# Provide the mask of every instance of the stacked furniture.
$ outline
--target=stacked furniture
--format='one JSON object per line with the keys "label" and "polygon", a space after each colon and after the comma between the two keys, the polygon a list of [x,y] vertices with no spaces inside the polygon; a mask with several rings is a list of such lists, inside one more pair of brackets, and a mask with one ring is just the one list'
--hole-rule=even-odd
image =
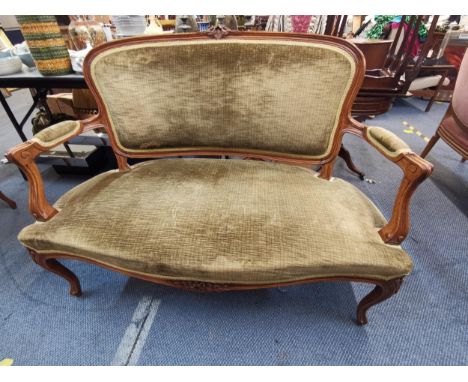
{"label": "stacked furniture", "polygon": [[[433,16],[425,41],[421,44],[416,58],[414,54],[415,48],[418,37],[418,31],[426,16],[402,16],[398,28],[393,30],[391,37],[392,42],[385,56],[382,67],[375,67],[367,69],[362,86],[353,106],[352,113],[354,117],[362,121],[374,116],[385,113],[389,110],[396,97],[406,96],[412,83],[417,77],[424,62],[428,57],[430,49],[433,45],[433,36],[439,16]],[[386,45],[378,44],[372,45],[368,44],[366,48],[366,60],[374,62],[374,56],[382,57],[381,49]],[[440,77],[434,82],[437,86]],[[379,49],[374,52],[372,48]]]}

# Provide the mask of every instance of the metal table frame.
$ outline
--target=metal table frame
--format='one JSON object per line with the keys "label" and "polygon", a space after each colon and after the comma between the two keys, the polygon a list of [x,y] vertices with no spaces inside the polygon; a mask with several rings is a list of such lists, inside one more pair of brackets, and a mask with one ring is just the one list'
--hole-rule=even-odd
{"label": "metal table frame", "polygon": [[[26,141],[27,138],[23,131],[24,127],[30,116],[36,107],[43,106],[50,114],[50,111],[47,106],[47,97],[51,89],[88,89],[87,85],[82,74],[73,74],[58,76],[43,76],[36,70],[24,72],[4,76],[0,76],[0,88],[24,88],[35,89],[35,93],[32,97],[33,103],[23,118],[19,122],[9,106],[4,96],[0,93],[0,102],[5,109],[6,113],[22,141]],[[87,164],[87,171],[99,171],[100,167],[106,165],[105,151],[105,147],[100,147],[107,144],[103,138],[99,138],[102,143],[97,151],[85,160]],[[52,165],[58,173],[82,173],[86,167],[76,166],[70,164],[67,158],[61,157],[67,166]],[[75,158],[76,156],[65,141],[64,146],[69,158]]]}
{"label": "metal table frame", "polygon": [[58,88],[71,89],[69,88],[87,89],[87,85],[82,74],[72,74],[60,76],[43,76],[36,70],[28,72],[23,72],[4,76],[0,76],[0,88],[29,88],[35,89],[36,93],[32,97],[34,102],[24,117],[23,117],[19,123],[2,93],[0,91],[0,101],[6,113],[18,134],[23,142],[27,140],[23,130],[25,124],[36,107],[43,106],[48,110],[46,99],[51,89]]}

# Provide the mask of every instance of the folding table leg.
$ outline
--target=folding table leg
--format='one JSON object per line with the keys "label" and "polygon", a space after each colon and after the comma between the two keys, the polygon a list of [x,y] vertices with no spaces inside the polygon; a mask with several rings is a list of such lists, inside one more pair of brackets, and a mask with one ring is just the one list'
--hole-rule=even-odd
{"label": "folding table leg", "polygon": [[23,142],[27,141],[27,139],[24,133],[23,132],[23,126],[25,122],[25,119],[30,116],[37,104],[36,100],[33,105],[28,111],[28,112],[22,122],[22,124],[18,123],[5,98],[1,92],[0,93],[0,102],[18,134]]}

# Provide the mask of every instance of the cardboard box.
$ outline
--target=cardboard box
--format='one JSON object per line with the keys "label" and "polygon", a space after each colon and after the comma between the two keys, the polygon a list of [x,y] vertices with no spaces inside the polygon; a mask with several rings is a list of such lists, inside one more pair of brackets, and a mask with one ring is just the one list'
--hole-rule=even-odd
{"label": "cardboard box", "polygon": [[72,93],[58,93],[60,94],[47,95],[47,104],[52,114],[65,114],[74,117],[76,117],[73,106],[73,98]]}

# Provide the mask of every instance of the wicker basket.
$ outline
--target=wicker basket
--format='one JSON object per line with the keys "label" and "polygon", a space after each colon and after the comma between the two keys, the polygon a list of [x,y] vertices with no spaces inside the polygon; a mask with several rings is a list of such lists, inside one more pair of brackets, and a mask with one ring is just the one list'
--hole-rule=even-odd
{"label": "wicker basket", "polygon": [[28,45],[37,67],[40,73],[44,75],[62,75],[72,73],[72,67],[66,44],[62,36],[55,16],[49,16],[41,15],[39,16],[16,16],[17,20],[20,25],[22,33]]}

